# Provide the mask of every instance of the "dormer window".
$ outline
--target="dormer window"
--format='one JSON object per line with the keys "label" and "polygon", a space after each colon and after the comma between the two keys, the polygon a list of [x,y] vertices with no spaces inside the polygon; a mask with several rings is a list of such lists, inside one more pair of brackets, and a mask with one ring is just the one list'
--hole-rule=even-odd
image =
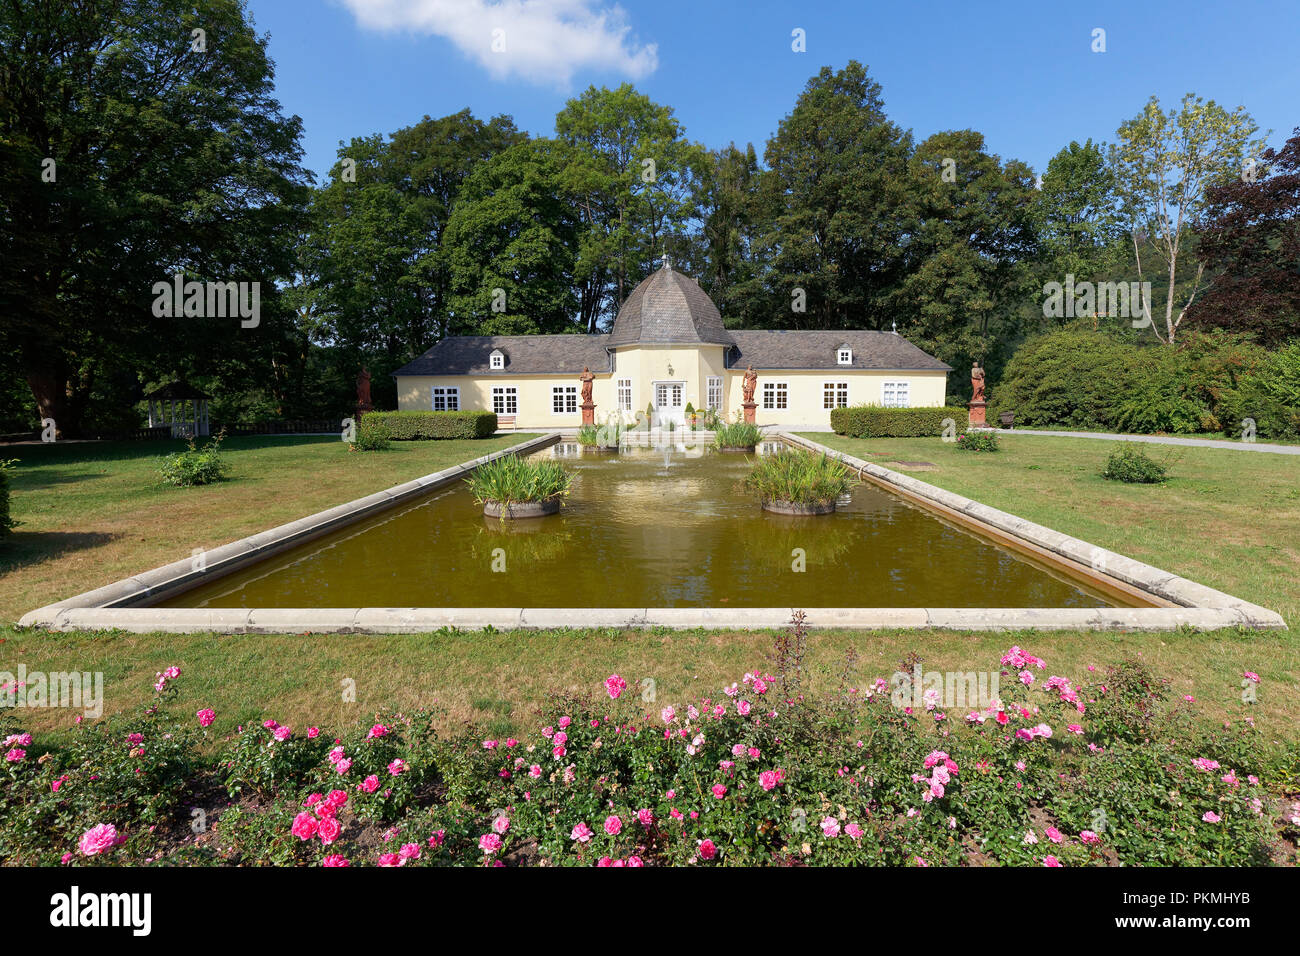
{"label": "dormer window", "polygon": [[497,370],[504,369],[505,361],[505,354],[499,349],[490,353],[489,362],[490,369]]}
{"label": "dormer window", "polygon": [[853,360],[852,355],[852,349],[846,345],[840,347],[837,351],[837,361],[839,365],[851,365]]}

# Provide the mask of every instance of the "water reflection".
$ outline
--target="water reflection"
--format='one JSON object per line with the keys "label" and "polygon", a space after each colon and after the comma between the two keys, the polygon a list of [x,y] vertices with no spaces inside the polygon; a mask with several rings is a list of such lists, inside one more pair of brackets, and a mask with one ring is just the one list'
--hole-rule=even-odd
{"label": "water reflection", "polygon": [[[802,517],[766,514],[738,488],[753,456],[714,453],[701,442],[669,441],[657,445],[627,441],[616,454],[564,441],[538,454],[563,458],[576,475],[569,498],[558,516],[487,523],[462,483],[435,493],[426,500],[284,553],[168,602],[173,606],[254,607],[458,606],[736,606],[993,607],[1103,606],[1108,602],[1050,571],[1032,564],[871,485],[857,485],[834,516]],[[762,442],[755,453],[772,454],[778,442]]]}

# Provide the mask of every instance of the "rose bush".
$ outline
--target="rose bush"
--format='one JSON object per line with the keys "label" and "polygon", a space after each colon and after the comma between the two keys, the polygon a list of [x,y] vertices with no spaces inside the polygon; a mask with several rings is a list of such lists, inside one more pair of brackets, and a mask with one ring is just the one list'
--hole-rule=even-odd
{"label": "rose bush", "polygon": [[[208,737],[215,715],[198,700],[180,710],[197,716],[181,721],[164,715],[180,672],[159,674],[158,698],[142,715],[79,725],[69,745],[47,747],[16,728],[6,728],[0,764],[0,856],[13,862],[53,864],[223,863],[338,866],[521,865],[1013,865],[1256,864],[1294,855],[1300,817],[1287,789],[1297,752],[1268,743],[1249,719],[1209,731],[1188,699],[1171,700],[1166,684],[1137,661],[1089,671],[1083,681],[1053,673],[1047,662],[1015,646],[1000,657],[1000,696],[950,714],[934,699],[902,707],[882,677],[858,686],[847,675],[834,693],[816,701],[802,691],[797,639],[782,638],[772,675],[759,667],[704,699],[651,704],[626,690],[636,682],[614,673],[589,695],[554,699],[541,726],[527,740],[435,732],[435,714],[380,714],[339,735],[265,720],[218,741]],[[211,819],[206,827],[193,827],[196,805]]]}

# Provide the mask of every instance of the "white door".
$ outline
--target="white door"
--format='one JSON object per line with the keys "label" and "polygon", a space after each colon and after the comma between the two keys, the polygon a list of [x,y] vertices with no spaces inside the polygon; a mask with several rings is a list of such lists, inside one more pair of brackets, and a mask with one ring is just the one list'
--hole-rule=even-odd
{"label": "white door", "polygon": [[656,419],[661,426],[671,421],[679,425],[684,424],[684,382],[655,382],[654,387]]}

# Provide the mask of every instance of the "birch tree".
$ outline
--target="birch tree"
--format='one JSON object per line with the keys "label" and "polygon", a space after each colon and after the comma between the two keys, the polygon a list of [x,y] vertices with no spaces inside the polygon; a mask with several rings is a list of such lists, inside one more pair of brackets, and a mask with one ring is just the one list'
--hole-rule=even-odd
{"label": "birch tree", "polygon": [[1204,264],[1197,261],[1190,277],[1178,278],[1179,261],[1186,259],[1205,214],[1206,188],[1251,174],[1250,160],[1263,148],[1263,140],[1253,138],[1259,128],[1242,106],[1231,111],[1188,92],[1177,109],[1162,110],[1158,98],[1153,95],[1139,115],[1119,126],[1117,144],[1111,148],[1111,162],[1116,174],[1118,192],[1132,226],[1134,255],[1140,283],[1145,280],[1142,253],[1144,235],[1167,276],[1162,331],[1152,311],[1152,303],[1144,296],[1142,321],[1166,344],[1174,345],[1177,331],[1206,281]]}

